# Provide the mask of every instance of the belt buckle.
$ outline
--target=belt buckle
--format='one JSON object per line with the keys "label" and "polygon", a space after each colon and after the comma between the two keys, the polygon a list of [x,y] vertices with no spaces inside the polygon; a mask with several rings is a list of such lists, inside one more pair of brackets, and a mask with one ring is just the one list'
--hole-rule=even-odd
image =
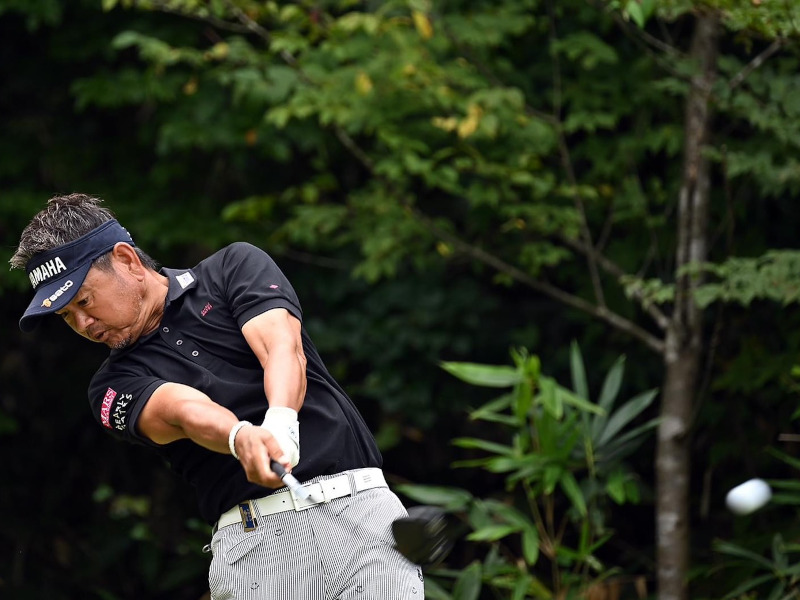
{"label": "belt buckle", "polygon": [[255,513],[252,501],[250,500],[239,504],[238,506],[241,518],[244,533],[245,532],[249,532],[255,530],[257,527],[257,521],[255,517]]}
{"label": "belt buckle", "polygon": [[297,512],[308,509],[328,500],[325,497],[324,488],[318,484],[311,484],[308,486],[302,486],[307,489],[312,487],[319,488],[323,500],[319,500],[316,490],[312,492],[310,498],[306,500],[301,499],[297,497],[294,491],[289,488],[288,491],[295,511]]}

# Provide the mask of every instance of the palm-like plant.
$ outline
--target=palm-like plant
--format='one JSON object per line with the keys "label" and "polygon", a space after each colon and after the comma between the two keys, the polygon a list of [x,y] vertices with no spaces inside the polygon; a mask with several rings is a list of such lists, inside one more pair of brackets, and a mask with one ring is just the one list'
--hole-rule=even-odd
{"label": "palm-like plant", "polygon": [[[416,501],[443,506],[461,514],[471,530],[467,540],[488,545],[483,559],[458,570],[437,569],[439,581],[453,580],[449,591],[432,581],[427,592],[430,598],[467,600],[477,598],[483,585],[504,591],[504,596],[516,600],[527,598],[568,598],[617,573],[597,558],[597,552],[614,534],[605,526],[610,505],[639,501],[637,475],[623,462],[656,427],[656,419],[643,420],[643,414],[656,397],[655,389],[638,395],[625,402],[618,402],[624,371],[624,359],[619,359],[607,374],[597,401],[591,402],[583,360],[577,344],[571,347],[572,390],[558,384],[555,380],[542,374],[539,359],[524,350],[512,351],[513,366],[444,362],[443,369],[470,384],[506,390],[503,394],[470,413],[470,419],[487,423],[486,437],[461,437],[452,443],[481,455],[454,463],[460,468],[478,468],[505,476],[505,489],[493,498],[477,498],[462,489],[404,485],[399,490]],[[547,584],[540,576],[549,573]]]}

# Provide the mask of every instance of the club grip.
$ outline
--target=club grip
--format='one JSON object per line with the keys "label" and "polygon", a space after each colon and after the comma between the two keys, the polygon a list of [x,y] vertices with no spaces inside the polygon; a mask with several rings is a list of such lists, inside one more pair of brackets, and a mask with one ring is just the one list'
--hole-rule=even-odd
{"label": "club grip", "polygon": [[285,468],[281,464],[274,460],[271,460],[270,465],[272,471],[276,473],[281,478],[285,476],[286,472]]}

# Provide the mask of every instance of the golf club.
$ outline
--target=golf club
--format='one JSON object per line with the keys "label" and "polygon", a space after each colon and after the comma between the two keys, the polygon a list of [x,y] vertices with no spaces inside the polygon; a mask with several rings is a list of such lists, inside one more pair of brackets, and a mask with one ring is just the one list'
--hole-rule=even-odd
{"label": "golf club", "polygon": [[[408,509],[408,516],[395,520],[392,524],[392,529],[395,540],[395,548],[413,563],[425,566],[432,566],[442,561],[452,549],[457,533],[456,528],[450,520],[447,512],[440,508],[432,506],[416,506]],[[271,468],[294,493],[299,499],[309,499],[311,495],[294,476],[287,472],[281,464],[272,459]]]}
{"label": "golf club", "polygon": [[290,473],[286,471],[282,465],[276,461],[272,460],[270,464],[271,468],[297,497],[303,500],[308,500],[311,496],[310,492]]}
{"label": "golf club", "polygon": [[442,561],[450,552],[459,533],[458,529],[447,512],[439,507],[422,505],[408,508],[408,516],[395,520],[392,525],[396,549],[412,562],[424,566],[434,566]]}

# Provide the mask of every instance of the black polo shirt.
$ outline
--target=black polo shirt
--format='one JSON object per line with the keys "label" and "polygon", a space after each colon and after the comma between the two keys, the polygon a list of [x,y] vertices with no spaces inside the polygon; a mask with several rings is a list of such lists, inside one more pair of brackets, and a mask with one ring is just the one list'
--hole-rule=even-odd
{"label": "black polo shirt", "polygon": [[[185,439],[159,447],[137,431],[137,420],[145,403],[157,387],[169,381],[192,386],[235,413],[239,419],[261,424],[268,404],[264,389],[264,371],[241,333],[241,328],[250,318],[274,308],[284,308],[300,320],[302,316],[299,301],[289,281],[266,253],[248,243],[235,243],[210,256],[192,269],[161,269],[170,281],[164,314],[158,329],[124,350],[113,350],[90,382],[89,401],[97,421],[118,438],[155,447],[176,472],[196,488],[201,514],[211,524],[221,513],[244,500],[266,495],[271,491],[247,481],[242,467],[232,456],[215,453]],[[299,414],[300,462],[293,472],[300,480],[353,468],[381,467],[381,457],[371,433],[349,397],[328,372],[304,327],[301,335],[307,362],[307,393]]]}

